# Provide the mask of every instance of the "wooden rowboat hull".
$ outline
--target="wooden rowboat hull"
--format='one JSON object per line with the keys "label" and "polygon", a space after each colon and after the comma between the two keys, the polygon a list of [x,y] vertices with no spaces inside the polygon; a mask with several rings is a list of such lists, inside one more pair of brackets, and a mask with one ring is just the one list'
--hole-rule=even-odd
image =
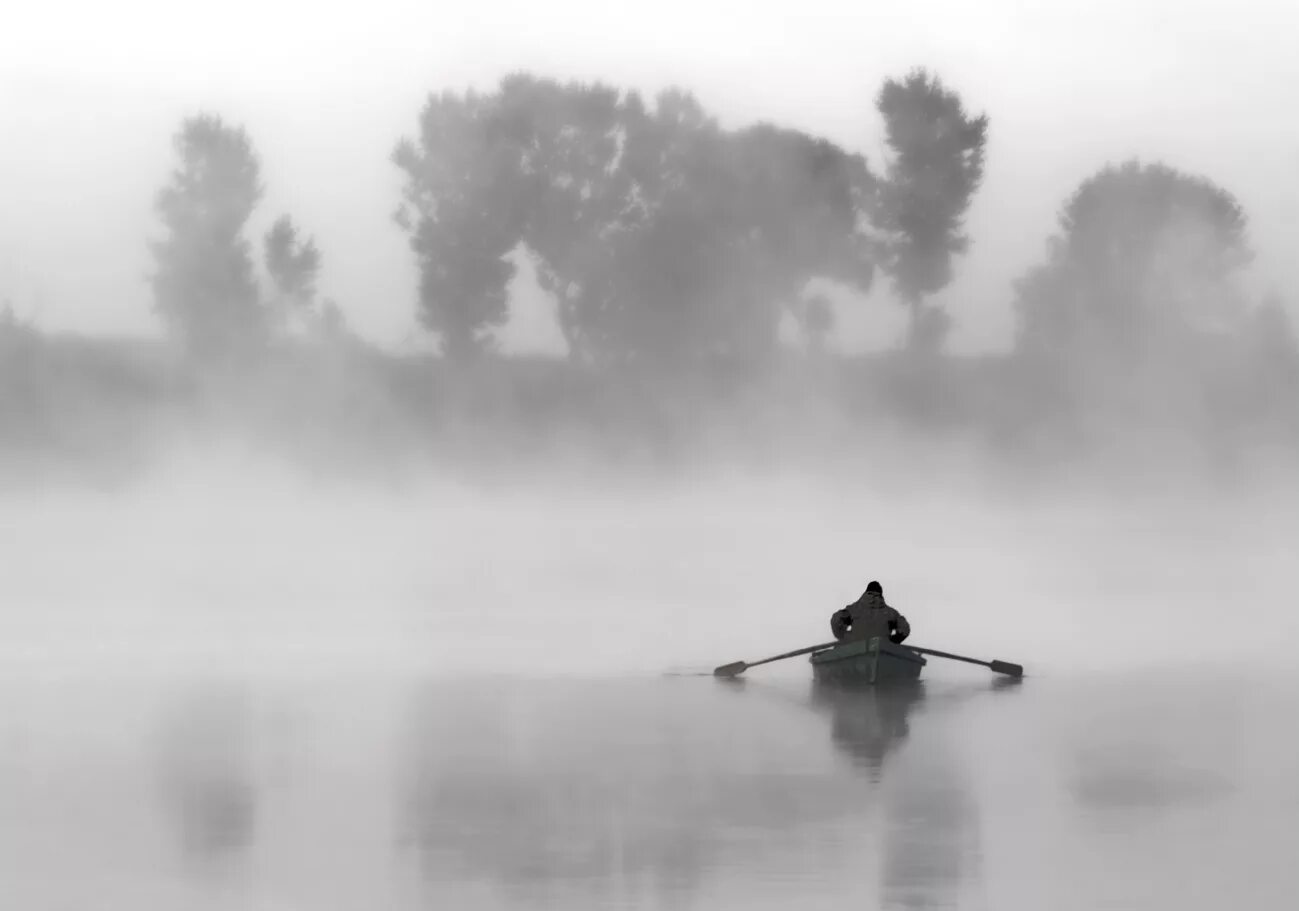
{"label": "wooden rowboat hull", "polygon": [[876,685],[918,680],[927,662],[924,657],[902,645],[897,645],[878,637],[868,639],[850,640],[825,650],[813,653],[810,657],[814,679],[819,683],[841,685]]}

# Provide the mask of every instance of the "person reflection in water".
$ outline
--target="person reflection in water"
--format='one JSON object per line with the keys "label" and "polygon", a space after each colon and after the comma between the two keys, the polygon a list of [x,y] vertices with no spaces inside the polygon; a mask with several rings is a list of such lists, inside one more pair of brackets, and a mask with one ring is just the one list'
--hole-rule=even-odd
{"label": "person reflection in water", "polygon": [[860,691],[814,686],[814,703],[828,713],[831,721],[831,738],[834,746],[850,758],[853,764],[876,778],[881,776],[886,759],[905,742],[909,733],[909,721],[912,711],[923,701],[925,694],[923,685],[917,681],[902,681],[889,686]]}
{"label": "person reflection in water", "polygon": [[833,636],[839,640],[854,640],[887,635],[889,641],[895,644],[901,644],[910,634],[910,625],[903,615],[885,602],[881,584],[877,581],[872,581],[857,601],[835,612],[830,620]]}
{"label": "person reflection in water", "polygon": [[[878,819],[881,836],[879,890],[874,906],[883,911],[963,907],[963,892],[980,878],[978,806],[953,756],[957,753],[942,727],[927,726],[913,746],[912,719],[928,700],[948,701],[943,692],[928,695],[924,683],[915,679],[855,691],[814,685],[815,704],[829,715],[831,742],[878,791],[872,799],[857,804],[862,819]],[[971,689],[968,696],[983,691]]]}

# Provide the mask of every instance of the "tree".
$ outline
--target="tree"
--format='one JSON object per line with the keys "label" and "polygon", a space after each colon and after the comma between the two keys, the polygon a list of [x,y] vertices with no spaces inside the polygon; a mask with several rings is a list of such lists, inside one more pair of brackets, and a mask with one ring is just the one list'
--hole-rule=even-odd
{"label": "tree", "polygon": [[876,106],[885,123],[886,143],[891,153],[882,190],[881,225],[890,235],[884,267],[890,276],[896,291],[911,312],[909,347],[916,351],[940,346],[948,324],[944,314],[927,314],[924,299],[948,286],[953,276],[953,257],[968,250],[968,238],[963,229],[963,219],[983,176],[988,117],[968,115],[960,96],[924,69],[915,69],[901,80],[887,79],[876,98]]}
{"label": "tree", "polygon": [[514,269],[506,257],[521,244],[534,253],[540,285],[557,298],[560,324],[573,358],[588,361],[673,364],[719,357],[759,360],[775,346],[781,308],[794,306],[809,278],[822,274],[864,288],[872,278],[875,253],[865,233],[865,210],[875,202],[875,183],[863,159],[805,134],[764,125],[735,132],[723,131],[693,96],[678,90],[664,91],[649,105],[637,94],[598,84],[566,83],[514,74],[491,95],[438,95],[423,110],[420,141],[401,144],[395,159],[407,176],[404,211],[421,267],[421,306],[425,324],[441,333],[450,350],[480,351],[506,316],[506,288]]}
{"label": "tree", "polygon": [[611,271],[596,285],[609,291],[598,310],[586,312],[585,321],[595,327],[605,356],[667,365],[752,350],[754,339],[765,334],[765,316],[746,306],[739,281],[746,273],[736,229],[741,214],[731,205],[737,198],[737,174],[728,156],[727,136],[691,95],[678,91],[662,92],[651,109],[631,125],[625,159],[635,199],[629,205],[634,213],[608,234],[610,254],[603,262]]}
{"label": "tree", "polygon": [[341,308],[336,301],[331,298],[324,298],[315,325],[320,337],[330,342],[355,341],[356,337],[349,327]]}
{"label": "tree", "polygon": [[393,162],[407,176],[402,201],[395,218],[407,232],[420,269],[419,301],[421,323],[441,336],[444,355],[463,361],[481,354],[490,344],[489,329],[503,323],[508,315],[508,285],[516,270],[507,257],[521,241],[526,204],[523,147],[499,96],[469,92],[462,96],[447,92],[429,98],[420,116],[418,140],[403,139],[393,153]]}
{"label": "tree", "polygon": [[576,294],[572,314],[581,334],[605,357],[672,363],[721,358],[760,363],[775,349],[782,310],[799,310],[800,297],[810,278],[826,276],[865,290],[873,277],[874,251],[865,231],[865,214],[876,187],[864,160],[818,138],[765,124],[732,132],[722,130],[691,95],[674,90],[660,95],[651,109],[632,96],[626,102],[619,132],[621,153],[600,197],[616,201],[602,209],[614,217],[595,222],[596,233],[585,238],[579,249],[600,251],[584,260],[592,268],[568,286],[587,292]]}
{"label": "tree", "polygon": [[805,325],[822,345],[834,326],[827,300],[815,298],[805,307],[802,298],[812,278],[829,279],[865,293],[871,287],[879,247],[868,230],[878,208],[878,184],[862,156],[848,153],[831,142],[793,130],[762,124],[736,133],[732,140],[739,179],[722,205],[738,214],[732,232],[738,241],[745,266],[742,274],[748,286],[743,291],[762,326],[762,343],[770,347],[782,310],[811,319]]}
{"label": "tree", "polygon": [[283,324],[294,315],[307,316],[311,313],[315,299],[317,278],[320,266],[320,253],[312,238],[303,239],[289,215],[282,215],[266,233],[263,243],[264,264],[277,293],[277,305],[273,313],[278,323]]}
{"label": "tree", "polygon": [[808,348],[813,353],[822,354],[826,347],[827,339],[835,327],[835,314],[830,299],[823,293],[817,293],[810,296],[805,300],[798,316]]}
{"label": "tree", "polygon": [[1239,270],[1250,260],[1244,211],[1232,195],[1203,177],[1190,176],[1167,166],[1132,161],[1107,167],[1083,182],[1067,202],[1059,217],[1059,234],[1050,241],[1047,260],[1016,283],[1020,350],[1111,371],[1161,363],[1170,364],[1189,350],[1190,335],[1239,334],[1245,309],[1238,283]]}
{"label": "tree", "polygon": [[1272,293],[1267,296],[1251,315],[1248,326],[1251,351],[1259,367],[1277,381],[1276,385],[1282,388],[1299,386],[1299,339],[1296,335],[1294,325],[1286,306],[1279,295]]}
{"label": "tree", "polygon": [[262,195],[258,161],[245,130],[228,125],[219,117],[205,114],[186,119],[173,140],[179,163],[168,185],[158,194],[155,207],[167,231],[164,239],[151,245],[156,267],[152,280],[155,308],[167,327],[193,355],[206,359],[224,357],[262,342],[267,325],[243,228]]}
{"label": "tree", "polygon": [[609,87],[515,77],[501,85],[520,137],[527,145],[528,208],[524,241],[537,255],[540,284],[557,297],[561,327],[573,356],[584,361],[669,360],[706,346],[705,314],[725,306],[721,289],[710,284],[722,265],[716,207],[707,201],[722,191],[717,183],[707,184],[700,175],[704,170],[723,180],[721,132],[693,97],[677,90],[664,92],[648,107],[635,92],[623,94]]}
{"label": "tree", "polygon": [[1294,431],[1299,431],[1299,417],[1294,406],[1299,390],[1299,341],[1289,312],[1279,295],[1271,294],[1249,314],[1245,330],[1246,398],[1236,409],[1237,413],[1254,414],[1277,420]]}
{"label": "tree", "polygon": [[642,179],[631,164],[637,154],[645,115],[639,96],[599,84],[561,83],[521,75],[505,80],[501,89],[527,147],[524,166],[528,176],[528,205],[524,242],[536,255],[540,286],[556,298],[560,328],[575,359],[592,360],[607,352],[612,339],[613,289],[618,273],[617,259],[627,232],[644,221],[647,211],[637,203]]}

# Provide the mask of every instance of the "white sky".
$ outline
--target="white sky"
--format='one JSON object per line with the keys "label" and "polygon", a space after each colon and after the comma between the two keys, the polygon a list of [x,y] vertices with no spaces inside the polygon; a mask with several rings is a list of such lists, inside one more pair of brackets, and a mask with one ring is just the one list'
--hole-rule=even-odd
{"label": "white sky", "polygon": [[[400,181],[387,157],[399,136],[413,132],[421,100],[433,88],[489,87],[507,70],[603,80],[652,92],[671,83],[689,88],[729,126],[767,119],[826,136],[879,162],[880,128],[871,102],[882,79],[921,63],[934,68],[992,121],[986,180],[968,221],[974,244],[946,298],[958,323],[953,344],[966,351],[1001,347],[1009,341],[1011,281],[1041,254],[1061,201],[1079,181],[1108,161],[1138,156],[1207,175],[1239,196],[1252,218],[1256,284],[1299,297],[1299,119],[1293,95],[1299,83],[1299,2],[1156,0],[1022,3],[1011,0],[731,2],[412,2],[384,0],[347,4],[237,0],[204,4],[134,1],[15,3],[0,18],[0,297],[45,328],[118,333],[156,332],[147,285],[153,195],[168,176],[171,135],[182,117],[202,108],[248,128],[262,158],[266,197],[253,225],[253,238],[284,210],[316,237],[325,257],[321,285],[362,333],[386,344],[415,344],[415,272],[402,235],[390,221]],[[901,326],[896,307],[878,295],[842,317],[850,342],[888,339]],[[534,295],[522,294],[512,338],[519,346],[548,334]]]}

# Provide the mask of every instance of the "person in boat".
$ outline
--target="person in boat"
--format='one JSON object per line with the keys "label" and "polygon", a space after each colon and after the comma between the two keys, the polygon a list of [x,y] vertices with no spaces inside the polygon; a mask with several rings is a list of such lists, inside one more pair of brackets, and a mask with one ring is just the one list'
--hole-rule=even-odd
{"label": "person in boat", "polygon": [[835,612],[831,618],[832,633],[837,640],[869,638],[873,636],[886,636],[891,643],[900,644],[910,635],[910,625],[903,615],[884,601],[881,583],[872,580],[857,601]]}

